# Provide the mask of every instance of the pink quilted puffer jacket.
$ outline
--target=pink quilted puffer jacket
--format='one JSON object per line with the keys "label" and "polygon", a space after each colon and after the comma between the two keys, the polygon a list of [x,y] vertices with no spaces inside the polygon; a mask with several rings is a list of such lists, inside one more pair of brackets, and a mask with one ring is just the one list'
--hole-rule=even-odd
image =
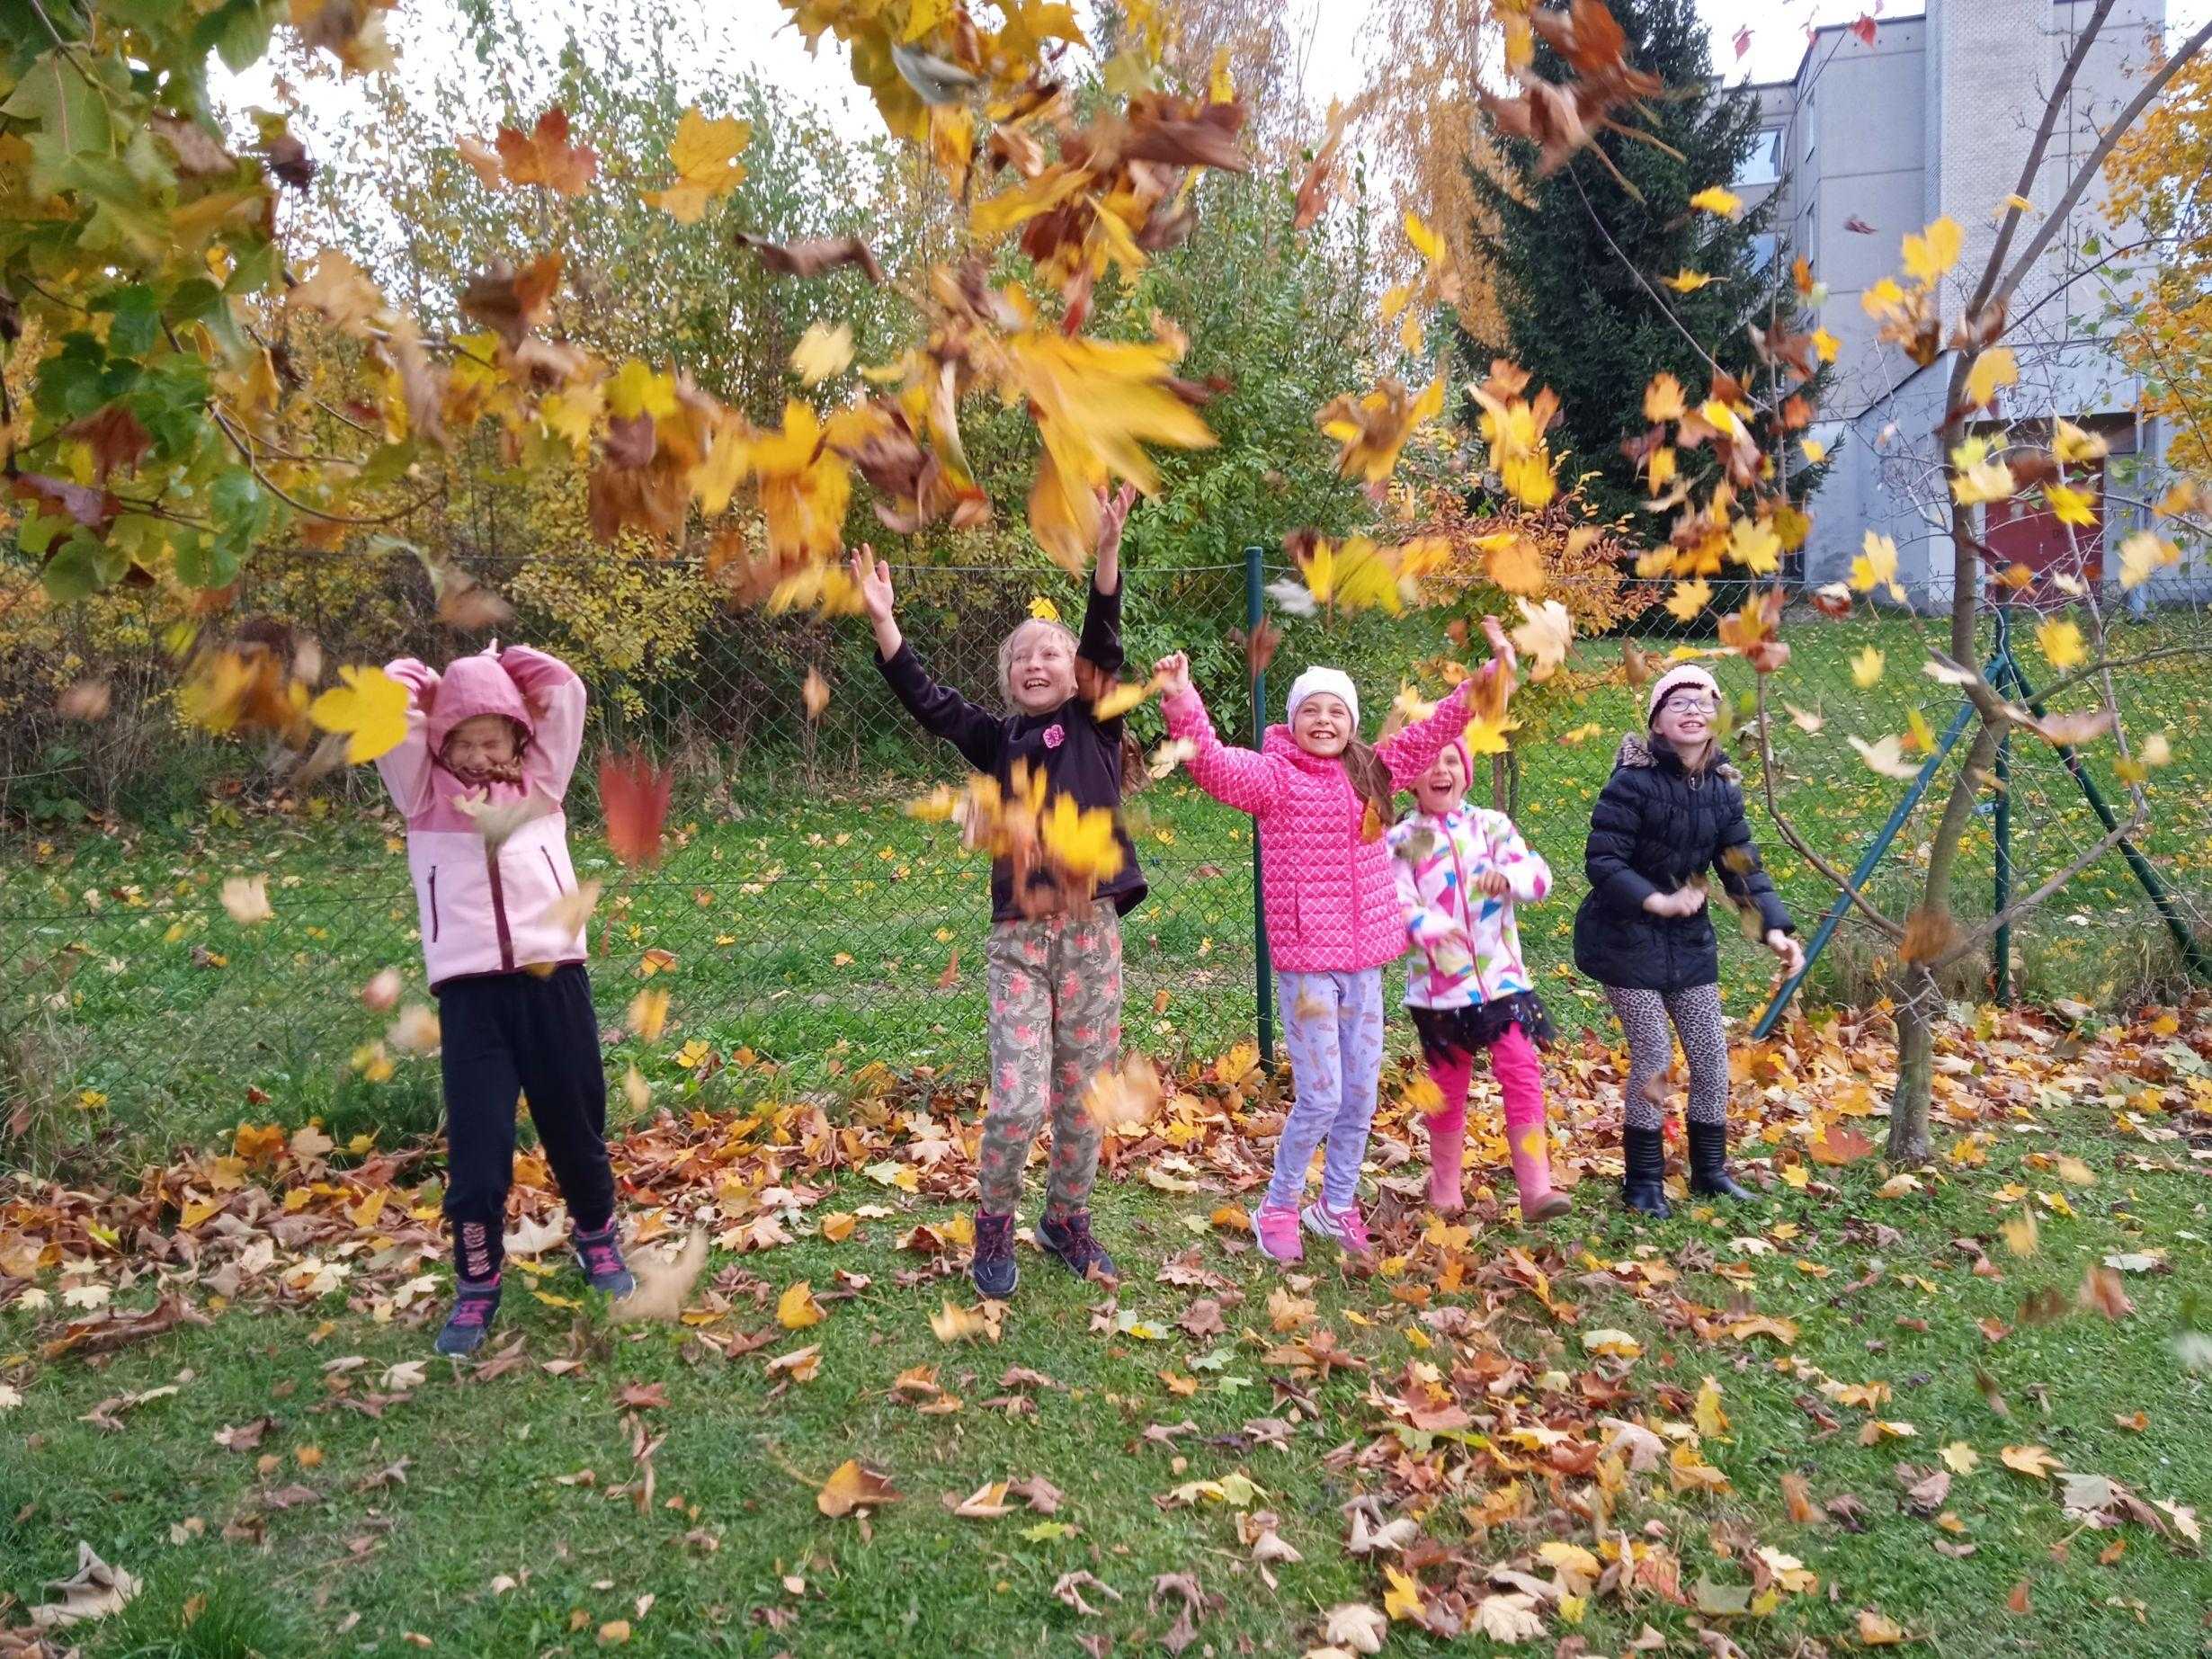
{"label": "pink quilted puffer jacket", "polygon": [[[424,958],[432,987],[452,978],[585,960],[584,930],[563,930],[544,919],[547,907],[577,886],[566,843],[563,800],[582,746],[587,692],[578,675],[557,656],[525,647],[512,646],[456,659],[442,675],[414,658],[396,659],[385,671],[413,692],[406,739],[375,763],[407,825],[407,852],[417,900]],[[483,790],[494,807],[529,802],[538,811],[495,849],[456,801],[473,792],[439,758],[452,728],[477,714],[499,714],[518,721],[531,735],[521,759],[522,784],[491,784]]]}
{"label": "pink quilted puffer jacket", "polygon": [[[1170,735],[1197,745],[1187,764],[1193,780],[1215,798],[1254,816],[1260,841],[1262,889],[1272,965],[1278,972],[1357,971],[1387,965],[1405,953],[1407,939],[1388,849],[1382,840],[1361,840],[1365,807],[1339,758],[1313,756],[1298,746],[1287,725],[1268,727],[1261,753],[1221,745],[1195,689],[1168,698],[1163,707]],[[1396,789],[1410,789],[1467,725],[1471,680],[1461,684],[1428,718],[1396,733],[1375,748]]]}

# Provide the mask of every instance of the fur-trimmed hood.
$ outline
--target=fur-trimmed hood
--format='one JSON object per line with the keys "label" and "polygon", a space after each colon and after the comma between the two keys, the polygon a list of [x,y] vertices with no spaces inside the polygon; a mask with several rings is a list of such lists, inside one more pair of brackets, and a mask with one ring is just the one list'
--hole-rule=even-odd
{"label": "fur-trimmed hood", "polygon": [[[1624,736],[1615,757],[1615,769],[1630,768],[1648,769],[1667,766],[1681,769],[1680,759],[1669,749],[1657,748],[1645,736],[1632,733]],[[1717,750],[1709,774],[1732,782],[1741,784],[1741,772]]]}

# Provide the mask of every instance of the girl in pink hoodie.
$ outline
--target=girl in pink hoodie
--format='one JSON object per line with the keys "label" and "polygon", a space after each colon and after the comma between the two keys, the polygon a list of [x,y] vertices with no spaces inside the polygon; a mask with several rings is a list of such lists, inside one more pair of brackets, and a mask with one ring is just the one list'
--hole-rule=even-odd
{"label": "girl in pink hoodie", "polygon": [[1327,1143],[1321,1199],[1303,1210],[1304,1226],[1355,1255],[1367,1256],[1371,1244],[1355,1192],[1378,1093],[1384,1011],[1382,968],[1405,953],[1407,941],[1388,851],[1380,837],[1394,791],[1411,787],[1467,725],[1473,679],[1462,682],[1430,716],[1369,749],[1357,742],[1360,704],[1351,681],[1338,670],[1311,667],[1295,681],[1288,700],[1287,724],[1268,728],[1259,753],[1221,745],[1190,678],[1187,656],[1178,653],[1157,663],[1169,734],[1195,745],[1185,764],[1199,785],[1216,798],[1254,816],[1261,855],[1263,903],[1297,1097],[1280,1136],[1269,1194],[1253,1220],[1259,1249],[1278,1262],[1302,1259],[1300,1200],[1314,1153]]}
{"label": "girl in pink hoodie", "polygon": [[412,691],[406,739],[376,763],[404,818],[427,976],[439,1003],[450,1168],[443,1210],[453,1226],[459,1296],[436,1343],[440,1353],[467,1354],[483,1344],[497,1307],[518,1095],[525,1096],[548,1162],[570,1211],[578,1261],[593,1287],[619,1296],[635,1288],[617,1245],[614,1184],[604,1137],[605,1084],[581,921],[561,913],[576,883],[566,844],[563,800],[580,752],[587,691],[578,675],[557,658],[527,647],[493,647],[454,661],[442,675],[411,657],[391,662],[384,671]]}

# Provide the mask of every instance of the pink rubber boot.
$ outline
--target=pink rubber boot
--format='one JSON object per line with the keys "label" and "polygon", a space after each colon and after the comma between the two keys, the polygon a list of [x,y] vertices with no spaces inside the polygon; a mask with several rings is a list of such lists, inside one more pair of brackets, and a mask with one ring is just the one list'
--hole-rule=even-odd
{"label": "pink rubber boot", "polygon": [[1464,1158],[1467,1101],[1470,1084],[1472,1061],[1469,1056],[1455,1053],[1447,1061],[1428,1060],[1428,1071],[1444,1100],[1443,1110],[1425,1118],[1431,1146],[1432,1168],[1427,1186],[1430,1206],[1443,1217],[1456,1217],[1465,1207],[1462,1174]]}
{"label": "pink rubber boot", "polygon": [[1571,1210],[1571,1201],[1550,1185],[1540,1066],[1534,1047],[1518,1024],[1510,1027],[1491,1049],[1492,1065],[1503,1095],[1509,1150],[1524,1223],[1536,1223],[1558,1217]]}

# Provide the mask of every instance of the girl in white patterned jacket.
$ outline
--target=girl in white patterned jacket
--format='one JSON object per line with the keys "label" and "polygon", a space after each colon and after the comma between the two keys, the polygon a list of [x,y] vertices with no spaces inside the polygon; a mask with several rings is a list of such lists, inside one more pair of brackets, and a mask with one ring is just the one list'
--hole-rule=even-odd
{"label": "girl in white patterned jacket", "polygon": [[1440,1214],[1456,1215],[1465,1207],[1462,1182],[1466,1111],[1475,1053],[1486,1049],[1503,1099],[1506,1133],[1524,1221],[1542,1221],[1567,1212],[1569,1201],[1549,1185],[1542,1076],[1535,1044],[1551,1039],[1550,1025],[1522,959],[1514,905],[1541,901],[1550,889],[1550,871],[1504,814],[1471,806],[1464,798],[1473,763],[1465,742],[1454,742],[1414,786],[1418,807],[1387,833],[1398,896],[1415,953],[1409,963],[1405,1002],[1422,1042],[1429,1075],[1441,1095],[1441,1107],[1427,1118],[1432,1150],[1431,1203]]}

